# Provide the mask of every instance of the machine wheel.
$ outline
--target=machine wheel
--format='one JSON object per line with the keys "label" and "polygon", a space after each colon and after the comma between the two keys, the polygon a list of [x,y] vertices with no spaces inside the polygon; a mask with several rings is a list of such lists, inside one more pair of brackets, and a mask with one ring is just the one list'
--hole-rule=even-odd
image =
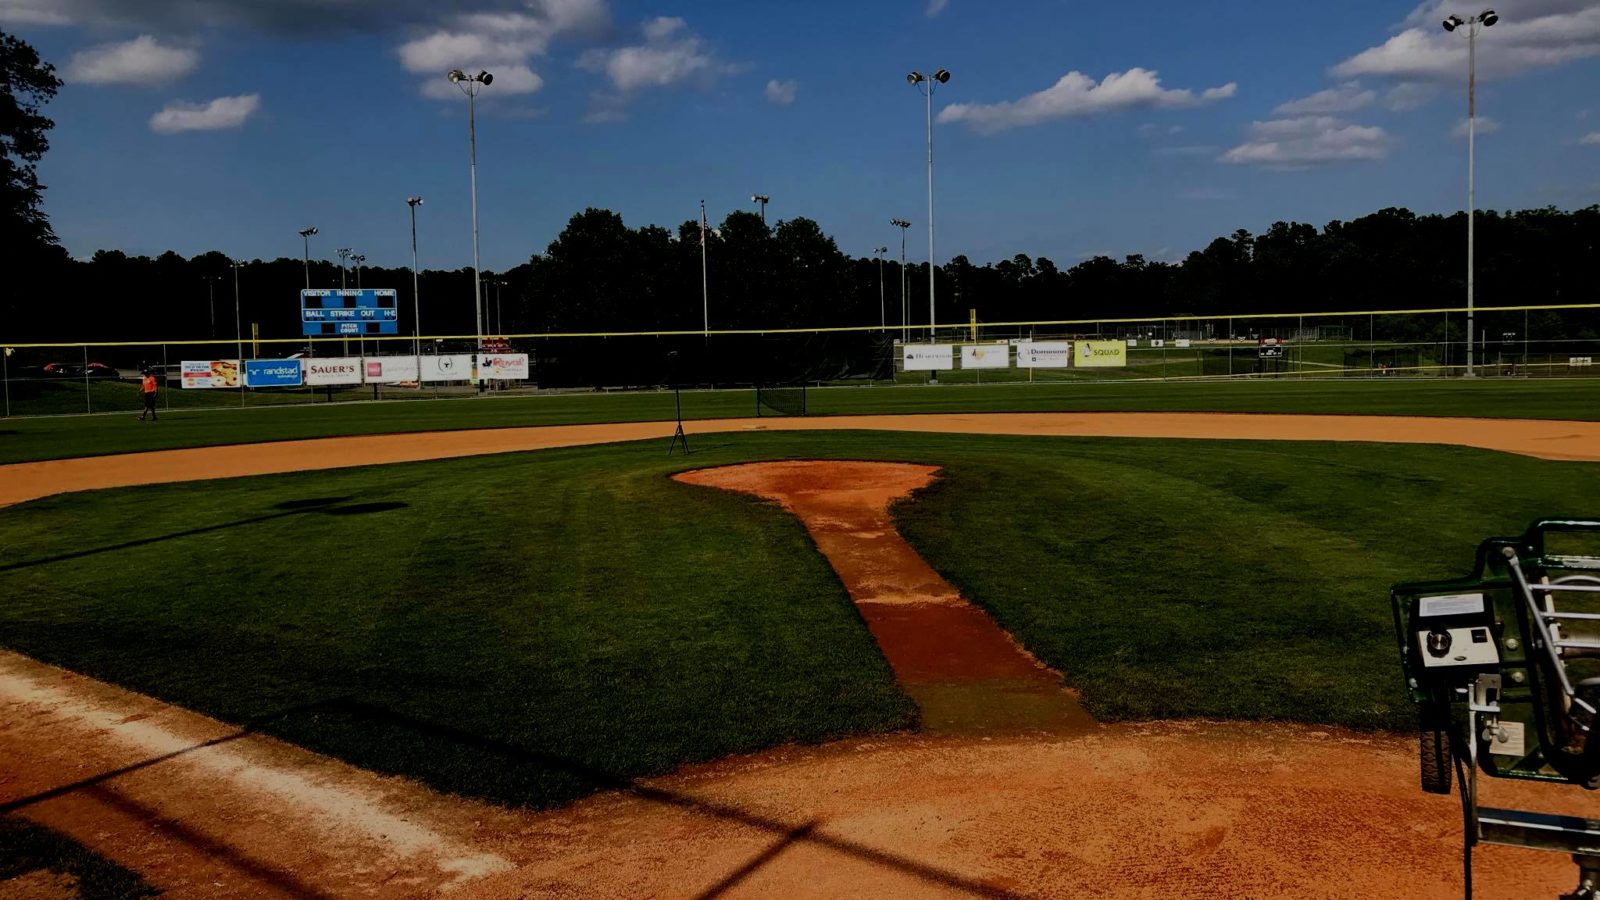
{"label": "machine wheel", "polygon": [[1427,793],[1449,795],[1452,791],[1452,761],[1449,731],[1425,726],[1420,734],[1420,763],[1421,787]]}

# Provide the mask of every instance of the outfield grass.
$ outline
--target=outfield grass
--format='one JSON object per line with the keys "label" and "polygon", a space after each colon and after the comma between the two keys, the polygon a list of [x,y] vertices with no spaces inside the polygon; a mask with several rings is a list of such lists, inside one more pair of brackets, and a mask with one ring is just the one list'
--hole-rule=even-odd
{"label": "outfield grass", "polygon": [[[1162,383],[966,385],[828,388],[809,391],[807,408],[814,415],[1016,412],[1155,411],[1416,415],[1600,420],[1600,380],[1351,380]],[[670,420],[675,412],[671,392],[502,397],[398,403],[343,403],[256,409],[172,410],[157,423],[139,423],[129,414],[0,420],[0,463],[171,448],[351,435],[456,429]],[[746,417],[756,414],[753,391],[696,391],[683,394],[683,413],[687,419]]]}
{"label": "outfield grass", "polygon": [[668,458],[657,442],[57,496],[0,511],[0,644],[380,770],[506,803],[552,805],[621,779],[764,746],[907,728],[916,718],[837,580],[797,522],[768,504],[668,480],[670,471],[771,458],[889,459],[942,465],[944,478],[895,510],[905,534],[930,562],[1080,691],[1090,712],[1103,720],[1204,716],[1404,729],[1412,724],[1390,630],[1387,585],[1398,580],[1461,575],[1482,537],[1519,532],[1533,517],[1600,512],[1600,467],[1443,447],[811,432],[703,436],[692,459]]}

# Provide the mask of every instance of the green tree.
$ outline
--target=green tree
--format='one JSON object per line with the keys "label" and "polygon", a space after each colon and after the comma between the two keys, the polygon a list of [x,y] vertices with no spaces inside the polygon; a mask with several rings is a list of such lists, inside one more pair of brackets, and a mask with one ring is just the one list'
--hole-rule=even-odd
{"label": "green tree", "polygon": [[0,31],[0,240],[8,247],[56,247],[56,239],[41,205],[44,187],[37,179],[36,166],[50,146],[47,135],[54,123],[40,111],[53,98],[62,83],[51,64],[42,61],[33,46],[9,34]]}

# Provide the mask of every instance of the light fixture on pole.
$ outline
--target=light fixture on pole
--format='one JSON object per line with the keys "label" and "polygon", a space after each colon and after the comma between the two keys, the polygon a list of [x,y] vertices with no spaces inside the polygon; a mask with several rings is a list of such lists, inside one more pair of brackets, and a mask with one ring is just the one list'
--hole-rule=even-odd
{"label": "light fixture on pole", "polygon": [[474,295],[477,349],[481,351],[483,340],[483,313],[480,266],[476,182],[475,139],[475,97],[480,90],[493,83],[493,74],[481,70],[475,75],[467,75],[458,69],[449,72],[447,78],[469,97],[469,169],[470,173],[474,268]]}
{"label": "light fixture on pole", "polygon": [[934,239],[932,108],[932,98],[938,86],[947,83],[951,76],[947,70],[940,68],[928,77],[914,70],[907,77],[907,81],[927,98],[927,166],[928,200],[929,264],[929,295],[930,323],[929,342],[935,341],[935,275],[936,261]]}
{"label": "light fixture on pole", "polygon": [[895,218],[890,220],[892,226],[901,228],[902,234],[900,261],[901,265],[900,274],[902,326],[902,343],[906,343],[910,340],[907,321],[908,315],[908,299],[907,295],[908,281],[906,266],[906,239],[907,231],[912,223],[903,219]]}
{"label": "light fixture on pole", "polygon": [[884,256],[890,249],[886,246],[874,248],[874,253],[877,258],[879,271],[880,293],[880,330],[886,331],[886,313],[883,270]]}
{"label": "light fixture on pole", "polygon": [[413,267],[414,333],[414,351],[420,358],[420,316],[419,283],[416,225],[416,208],[424,202],[420,196],[410,196],[406,201],[410,210],[411,232],[411,240],[413,255]]}
{"label": "light fixture on pole", "polygon": [[340,260],[341,272],[341,290],[347,290],[346,268],[348,260],[353,254],[352,248],[336,248],[336,254]]}
{"label": "light fixture on pole", "polygon": [[751,197],[752,202],[758,204],[760,208],[760,214],[763,225],[766,223],[765,214],[766,205],[770,202],[770,196],[762,194],[756,194]]}
{"label": "light fixture on pole", "polygon": [[1490,9],[1466,19],[1453,15],[1444,20],[1443,26],[1447,32],[1453,32],[1466,25],[1469,44],[1469,113],[1468,120],[1469,166],[1468,251],[1467,294],[1467,377],[1475,377],[1474,356],[1475,263],[1475,221],[1476,213],[1475,190],[1475,82],[1476,38],[1480,27],[1491,27],[1500,20],[1494,10]]}
{"label": "light fixture on pole", "polygon": [[367,257],[363,254],[351,254],[351,260],[354,265],[357,277],[357,289],[361,290],[361,273],[362,265]]}
{"label": "light fixture on pole", "polygon": [[309,237],[318,233],[317,227],[308,227],[298,231],[304,242],[304,254],[305,276],[306,290],[310,290],[309,263]]}

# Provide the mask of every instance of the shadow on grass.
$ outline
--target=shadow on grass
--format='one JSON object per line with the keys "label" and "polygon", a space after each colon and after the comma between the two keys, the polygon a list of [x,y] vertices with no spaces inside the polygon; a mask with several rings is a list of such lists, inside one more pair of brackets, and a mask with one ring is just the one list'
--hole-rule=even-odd
{"label": "shadow on grass", "polygon": [[348,497],[320,498],[280,503],[273,507],[281,511],[221,524],[192,529],[37,559],[0,565],[0,573],[8,572],[145,546],[153,544],[256,524],[292,516],[314,513],[342,516],[369,514],[405,508],[409,505],[402,502],[374,502],[340,506]]}

